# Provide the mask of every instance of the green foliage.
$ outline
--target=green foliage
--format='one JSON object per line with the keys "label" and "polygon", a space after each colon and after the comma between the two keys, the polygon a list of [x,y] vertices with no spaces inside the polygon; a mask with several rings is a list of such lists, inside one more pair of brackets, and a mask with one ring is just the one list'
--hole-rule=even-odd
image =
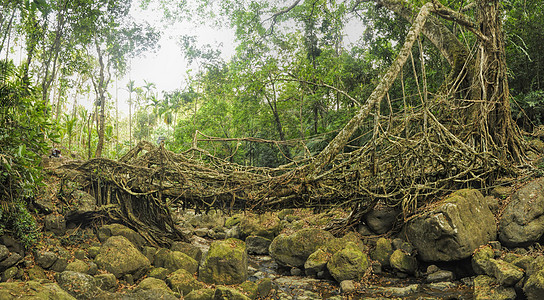
{"label": "green foliage", "polygon": [[41,184],[42,177],[40,165],[41,157],[47,151],[46,134],[50,130],[50,125],[47,120],[47,109],[39,99],[37,93],[27,85],[21,72],[17,72],[12,62],[0,61],[1,76],[0,81],[0,169],[0,194],[2,198],[0,202],[3,211],[0,218],[0,224],[4,224],[4,230],[12,231],[28,247],[37,236],[35,222],[28,212],[25,206],[26,201],[34,196]]}
{"label": "green foliage", "polygon": [[531,91],[526,94],[517,95],[514,99],[515,103],[512,104],[512,112],[514,119],[516,119],[518,124],[526,130],[530,132],[535,127],[544,124],[544,90],[537,90],[535,91]]}

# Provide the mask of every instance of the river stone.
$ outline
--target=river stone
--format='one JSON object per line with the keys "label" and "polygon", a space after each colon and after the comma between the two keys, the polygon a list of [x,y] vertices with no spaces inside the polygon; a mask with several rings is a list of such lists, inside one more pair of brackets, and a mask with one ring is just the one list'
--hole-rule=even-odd
{"label": "river stone", "polygon": [[200,262],[202,258],[202,250],[196,246],[189,243],[180,241],[175,241],[170,248],[171,249],[169,250],[182,252],[191,257],[198,262]]}
{"label": "river stone", "polygon": [[135,231],[121,224],[108,224],[110,225],[105,225],[99,228],[97,236],[101,243],[103,243],[111,237],[114,236],[122,236],[129,240],[135,246],[140,250],[146,243],[145,239],[141,235]]}
{"label": "river stone", "polygon": [[65,271],[71,271],[88,274],[90,269],[89,265],[84,262],[84,261],[77,259],[72,262],[71,262],[66,266]]}
{"label": "river stone", "polygon": [[213,294],[213,299],[219,299],[238,300],[251,300],[251,299],[243,294],[239,291],[235,289],[223,286],[218,286],[215,291],[214,296]]}
{"label": "river stone", "polygon": [[259,236],[248,236],[245,241],[246,242],[247,250],[249,254],[263,255],[268,254],[269,247],[271,243],[271,240],[267,238]]}
{"label": "river stone", "polygon": [[154,264],[155,267],[163,267],[173,272],[181,268],[186,270],[192,274],[197,272],[198,268],[198,262],[194,259],[186,254],[178,251],[172,251],[165,248],[160,248],[155,255]]}
{"label": "river stone", "polygon": [[362,251],[366,253],[367,247],[361,239],[359,234],[354,232],[350,232],[339,238],[334,238],[329,240],[322,248],[326,251],[332,255],[333,254],[345,248],[348,242],[351,242],[357,245],[357,247]]}
{"label": "river stone", "polygon": [[476,249],[474,253],[471,261],[472,267],[475,273],[480,275],[487,274],[491,274],[491,267],[489,261],[490,259],[494,258],[494,250],[490,245],[486,245],[477,249]]}
{"label": "river stone", "polygon": [[8,282],[0,283],[0,299],[5,300],[25,299],[42,300],[48,300],[52,299],[57,300],[72,300],[76,299],[63,289],[56,283],[46,282],[42,283],[32,280],[25,282]]}
{"label": "river stone", "polygon": [[328,252],[320,248],[310,255],[306,261],[304,265],[305,273],[308,276],[312,276],[316,277],[318,273],[325,271],[327,268],[327,264],[330,259],[332,255]]}
{"label": "river stone", "polygon": [[212,284],[225,284],[227,285],[243,283],[248,277],[248,254],[247,254],[245,242],[233,238],[222,241],[214,241],[211,245],[199,272],[199,280]]}
{"label": "river stone", "polygon": [[499,240],[505,245],[509,247],[525,246],[533,243],[539,240],[542,236],[544,232],[544,177],[535,180],[527,184],[512,195],[510,201],[505,208],[499,222]]}
{"label": "river stone", "polygon": [[524,273],[522,269],[514,265],[503,260],[497,259],[490,259],[489,262],[491,271],[491,275],[496,278],[500,285],[507,286],[513,286],[524,277]]}
{"label": "river stone", "polygon": [[355,291],[357,289],[353,280],[345,280],[341,282],[340,283],[340,288],[343,293],[350,293]]}
{"label": "river stone", "polygon": [[182,299],[186,300],[207,300],[214,299],[215,290],[211,289],[200,289],[198,290],[193,290]]}
{"label": "river stone", "polygon": [[57,214],[49,214],[44,217],[44,229],[47,231],[53,232],[55,234],[59,236],[63,236],[66,231],[66,223],[65,218],[63,215]]}
{"label": "river stone", "polygon": [[499,285],[495,278],[485,275],[478,275],[474,280],[474,299],[479,300],[489,299],[498,300],[512,300],[516,299],[516,293],[514,287],[504,287]]}
{"label": "river stone", "polygon": [[56,279],[60,287],[61,287],[73,296],[79,299],[93,299],[100,291],[93,277],[89,275],[77,272],[69,271],[64,271],[64,272],[56,274]]}
{"label": "river stone", "polygon": [[148,277],[144,279],[136,286],[135,291],[140,290],[145,290],[160,289],[165,291],[169,293],[169,294],[173,294],[174,293],[168,286],[165,281],[156,278],[150,277]]}
{"label": "river stone", "polygon": [[70,252],[64,248],[62,247],[57,247],[55,251],[56,253],[57,258],[53,264],[50,268],[52,270],[59,273],[64,271],[68,264],[68,262],[72,257]]}
{"label": "river stone", "polygon": [[149,260],[126,238],[122,236],[113,236],[108,238],[101,248],[99,253],[96,258],[95,261],[100,268],[104,269],[113,274],[118,278],[120,278],[128,274],[133,275],[136,280],[146,273],[150,266]]}
{"label": "river stone", "polygon": [[96,284],[101,290],[113,292],[114,291],[118,288],[117,278],[113,274],[109,273],[105,273],[103,274],[99,274],[94,276],[94,279]]}
{"label": "river stone", "polygon": [[391,254],[389,265],[390,263],[391,267],[404,273],[410,274],[414,274],[416,270],[417,266],[417,259],[409,254],[402,250],[398,249]]}
{"label": "river stone", "polygon": [[400,212],[398,209],[392,207],[384,206],[377,206],[363,217],[365,222],[370,229],[374,232],[378,234],[383,234],[389,231],[393,227]]}
{"label": "river stone", "polygon": [[205,286],[202,283],[196,280],[193,275],[184,269],[179,269],[166,277],[166,282],[172,291],[179,293],[182,295],[188,295],[191,291],[201,289]]}
{"label": "river stone", "polygon": [[66,219],[70,221],[70,220],[74,220],[85,216],[89,214],[94,213],[97,208],[97,200],[93,196],[86,192],[79,190],[74,190],[71,194],[71,200],[72,205],[69,210],[66,214]]}
{"label": "river stone", "polygon": [[378,239],[375,249],[373,249],[370,253],[370,257],[374,260],[378,261],[383,266],[388,266],[390,258],[393,252],[393,248],[392,245],[391,240],[382,237],[382,238]]}
{"label": "river stone", "polygon": [[349,242],[343,250],[339,251],[333,255],[327,264],[327,267],[330,273],[337,282],[341,282],[344,280],[353,280],[357,281],[361,279],[369,266],[369,261],[365,253],[362,252],[357,245],[351,242]]}
{"label": "river stone", "polygon": [[18,263],[23,259],[21,255],[20,254],[16,252],[12,252],[7,258],[0,262],[0,271],[2,271],[6,270],[11,267],[16,265]]}
{"label": "river stone", "polygon": [[47,279],[47,277],[43,269],[40,267],[36,265],[27,270],[27,272],[29,280],[36,280]]}
{"label": "river stone", "polygon": [[16,278],[20,278],[19,273],[20,269],[14,266],[9,268],[2,273],[1,279],[2,281],[6,281],[11,280]]}
{"label": "river stone", "polygon": [[331,240],[335,237],[329,232],[321,229],[313,228],[307,228],[298,231],[291,235],[280,234],[272,242],[269,248],[270,255],[280,264],[285,266],[302,267],[309,256],[319,248],[326,245]]}
{"label": "river stone", "polygon": [[495,219],[482,194],[478,190],[464,189],[453,193],[430,211],[424,213],[412,219],[405,227],[405,231],[407,238],[418,251],[420,259],[427,262],[436,261],[453,261],[470,257],[474,250],[480,246],[496,238],[496,231]]}
{"label": "river stone", "polygon": [[167,269],[162,267],[155,267],[157,268],[152,268],[149,272],[148,276],[151,277],[156,278],[161,280],[165,280],[167,276],[172,272]]}
{"label": "river stone", "polygon": [[528,277],[523,288],[525,294],[529,300],[533,300],[544,299],[544,270],[541,270]]}
{"label": "river stone", "polygon": [[426,278],[426,281],[430,283],[443,282],[449,282],[453,281],[454,277],[454,276],[453,272],[445,270],[438,270],[438,271],[428,274]]}
{"label": "river stone", "polygon": [[[179,300],[180,298],[171,293],[166,290],[160,289],[139,289],[130,294],[130,299],[139,300],[158,300],[156,299],[165,300]],[[127,300],[124,296],[121,300]],[[110,300],[109,297],[108,300]]]}

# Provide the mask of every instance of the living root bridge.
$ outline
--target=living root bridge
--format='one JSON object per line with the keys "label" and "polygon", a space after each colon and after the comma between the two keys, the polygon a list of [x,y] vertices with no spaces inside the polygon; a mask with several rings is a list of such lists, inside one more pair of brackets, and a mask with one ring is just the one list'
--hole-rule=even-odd
{"label": "living root bridge", "polygon": [[[524,144],[512,124],[508,109],[504,109],[504,122],[511,130],[501,130],[509,139],[490,139],[492,126],[486,123],[486,130],[481,130],[483,117],[467,120],[466,115],[488,99],[456,99],[458,85],[447,81],[430,99],[425,80],[424,64],[419,67],[423,81],[416,99],[390,99],[386,96],[412,52],[416,40],[422,53],[421,41],[417,41],[422,31],[432,32],[425,25],[430,12],[444,12],[443,7],[428,2],[421,9],[414,20],[398,56],[368,99],[355,115],[321,153],[311,158],[275,168],[263,168],[238,165],[216,157],[199,148],[197,141],[189,151],[179,154],[143,141],[118,161],[98,159],[64,165],[61,169],[66,183],[76,181],[97,198],[104,216],[126,223],[136,229],[149,240],[159,244],[182,238],[173,221],[170,212],[172,207],[207,209],[244,209],[256,211],[276,210],[290,207],[325,208],[344,206],[352,208],[354,212],[340,224],[345,228],[359,223],[362,215],[376,205],[401,206],[405,218],[429,201],[459,188],[473,187],[488,188],[499,176],[519,174],[520,170],[512,162],[522,162],[521,151]],[[457,80],[470,71],[453,67],[451,79]],[[358,140],[358,149],[346,148],[347,144]],[[361,136],[354,136],[359,128],[369,129]],[[380,107],[389,107],[386,115],[381,115]],[[509,101],[494,101],[498,105],[507,105]],[[439,26],[435,18],[428,26]],[[509,140],[508,145],[492,143]],[[412,58],[412,67],[415,74],[417,68]],[[474,67],[467,61],[463,68]],[[421,78],[414,74],[416,83]]]}

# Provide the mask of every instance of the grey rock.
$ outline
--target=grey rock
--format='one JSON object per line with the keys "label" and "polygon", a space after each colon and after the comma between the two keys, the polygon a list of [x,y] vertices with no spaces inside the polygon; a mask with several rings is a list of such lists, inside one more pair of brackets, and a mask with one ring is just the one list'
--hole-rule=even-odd
{"label": "grey rock", "polygon": [[524,273],[522,269],[512,264],[502,260],[496,259],[490,259],[489,261],[491,268],[491,274],[487,274],[493,276],[496,278],[500,285],[507,286],[513,286],[524,277]]}
{"label": "grey rock", "polygon": [[117,279],[114,274],[109,273],[105,273],[103,274],[95,275],[94,277],[95,283],[99,288],[105,291],[111,291],[111,292],[115,291],[118,287]]}
{"label": "grey rock", "polygon": [[65,271],[56,275],[56,279],[60,287],[69,293],[76,298],[83,300],[92,299],[98,294],[100,290],[97,285],[93,277],[89,275],[81,273],[70,271]]}
{"label": "grey rock", "polygon": [[271,240],[264,237],[258,236],[248,236],[245,241],[246,243],[248,253],[251,254],[263,255],[268,254],[269,250],[269,247],[272,241]]}
{"label": "grey rock", "polygon": [[419,258],[424,261],[451,261],[463,259],[469,257],[476,248],[495,239],[497,233],[494,216],[490,210],[481,193],[476,190],[465,189],[454,192],[440,203],[432,210],[414,218],[405,225],[405,233],[408,239],[418,251]]}
{"label": "grey rock", "polygon": [[59,214],[50,214],[44,217],[44,227],[46,231],[48,231],[52,232],[57,235],[62,236],[66,231],[66,221],[64,216]]}
{"label": "grey rock", "polygon": [[170,249],[170,250],[182,252],[191,257],[198,262],[200,262],[202,258],[202,250],[196,246],[189,243],[178,241],[173,243]]}
{"label": "grey rock", "polygon": [[345,280],[341,282],[340,283],[341,291],[344,293],[350,293],[355,291],[356,289],[356,287],[354,281],[350,280]]}
{"label": "grey rock", "polygon": [[155,267],[163,267],[167,269],[171,272],[173,272],[181,268],[187,270],[190,274],[197,272],[199,263],[194,259],[186,254],[182,252],[176,251],[172,251],[165,248],[160,248],[155,255],[154,264]]}
{"label": "grey rock", "polygon": [[431,283],[438,282],[448,282],[453,280],[454,276],[453,272],[445,270],[439,270],[437,271],[427,275],[426,280],[426,281]]}
{"label": "grey rock", "polygon": [[511,196],[511,200],[505,208],[499,222],[499,240],[505,245],[511,247],[524,246],[538,241],[544,232],[544,178],[539,178],[529,183],[517,191]]}
{"label": "grey rock", "polygon": [[382,234],[387,232],[393,227],[400,212],[398,209],[392,207],[384,206],[378,206],[364,216],[365,222],[372,231],[378,234]]}
{"label": "grey rock", "polygon": [[97,202],[95,198],[89,194],[83,191],[79,190],[75,190],[70,194],[72,206],[70,208],[66,213],[66,219],[69,221],[77,219],[89,214],[94,213],[97,208]]}
{"label": "grey rock", "polygon": [[1,261],[8,257],[9,255],[9,250],[5,245],[1,245],[0,243],[0,261]]}
{"label": "grey rock", "polygon": [[9,268],[14,266],[21,261],[22,261],[23,258],[22,257],[19,253],[13,252],[7,257],[7,258],[0,262],[0,271],[3,271]]}
{"label": "grey rock", "polygon": [[50,251],[46,251],[44,252],[38,252],[36,255],[36,261],[41,268],[47,269],[51,267],[57,259],[57,255],[54,252]]}

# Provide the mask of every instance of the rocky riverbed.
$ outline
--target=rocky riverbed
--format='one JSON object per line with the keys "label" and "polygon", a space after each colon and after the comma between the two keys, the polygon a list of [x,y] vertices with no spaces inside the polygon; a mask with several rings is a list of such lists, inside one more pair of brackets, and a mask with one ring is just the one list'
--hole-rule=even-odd
{"label": "rocky riverbed", "polygon": [[204,214],[175,210],[176,223],[190,242],[176,241],[166,247],[149,245],[140,234],[122,224],[76,224],[65,221],[67,215],[75,213],[84,214],[96,208],[92,195],[76,190],[70,194],[72,206],[43,200],[35,203],[43,228],[43,237],[33,249],[26,249],[8,235],[2,236],[0,246],[0,299],[296,299],[544,299],[544,256],[540,244],[544,229],[544,178],[539,178],[519,187],[497,187],[486,196],[475,190],[460,190],[434,203],[399,227],[396,223],[401,217],[400,210],[381,205],[365,215],[355,230],[336,236],[323,229],[332,222],[347,216],[341,209],[318,214],[304,209],[287,209],[258,215],[246,212],[223,213],[215,211]]}

